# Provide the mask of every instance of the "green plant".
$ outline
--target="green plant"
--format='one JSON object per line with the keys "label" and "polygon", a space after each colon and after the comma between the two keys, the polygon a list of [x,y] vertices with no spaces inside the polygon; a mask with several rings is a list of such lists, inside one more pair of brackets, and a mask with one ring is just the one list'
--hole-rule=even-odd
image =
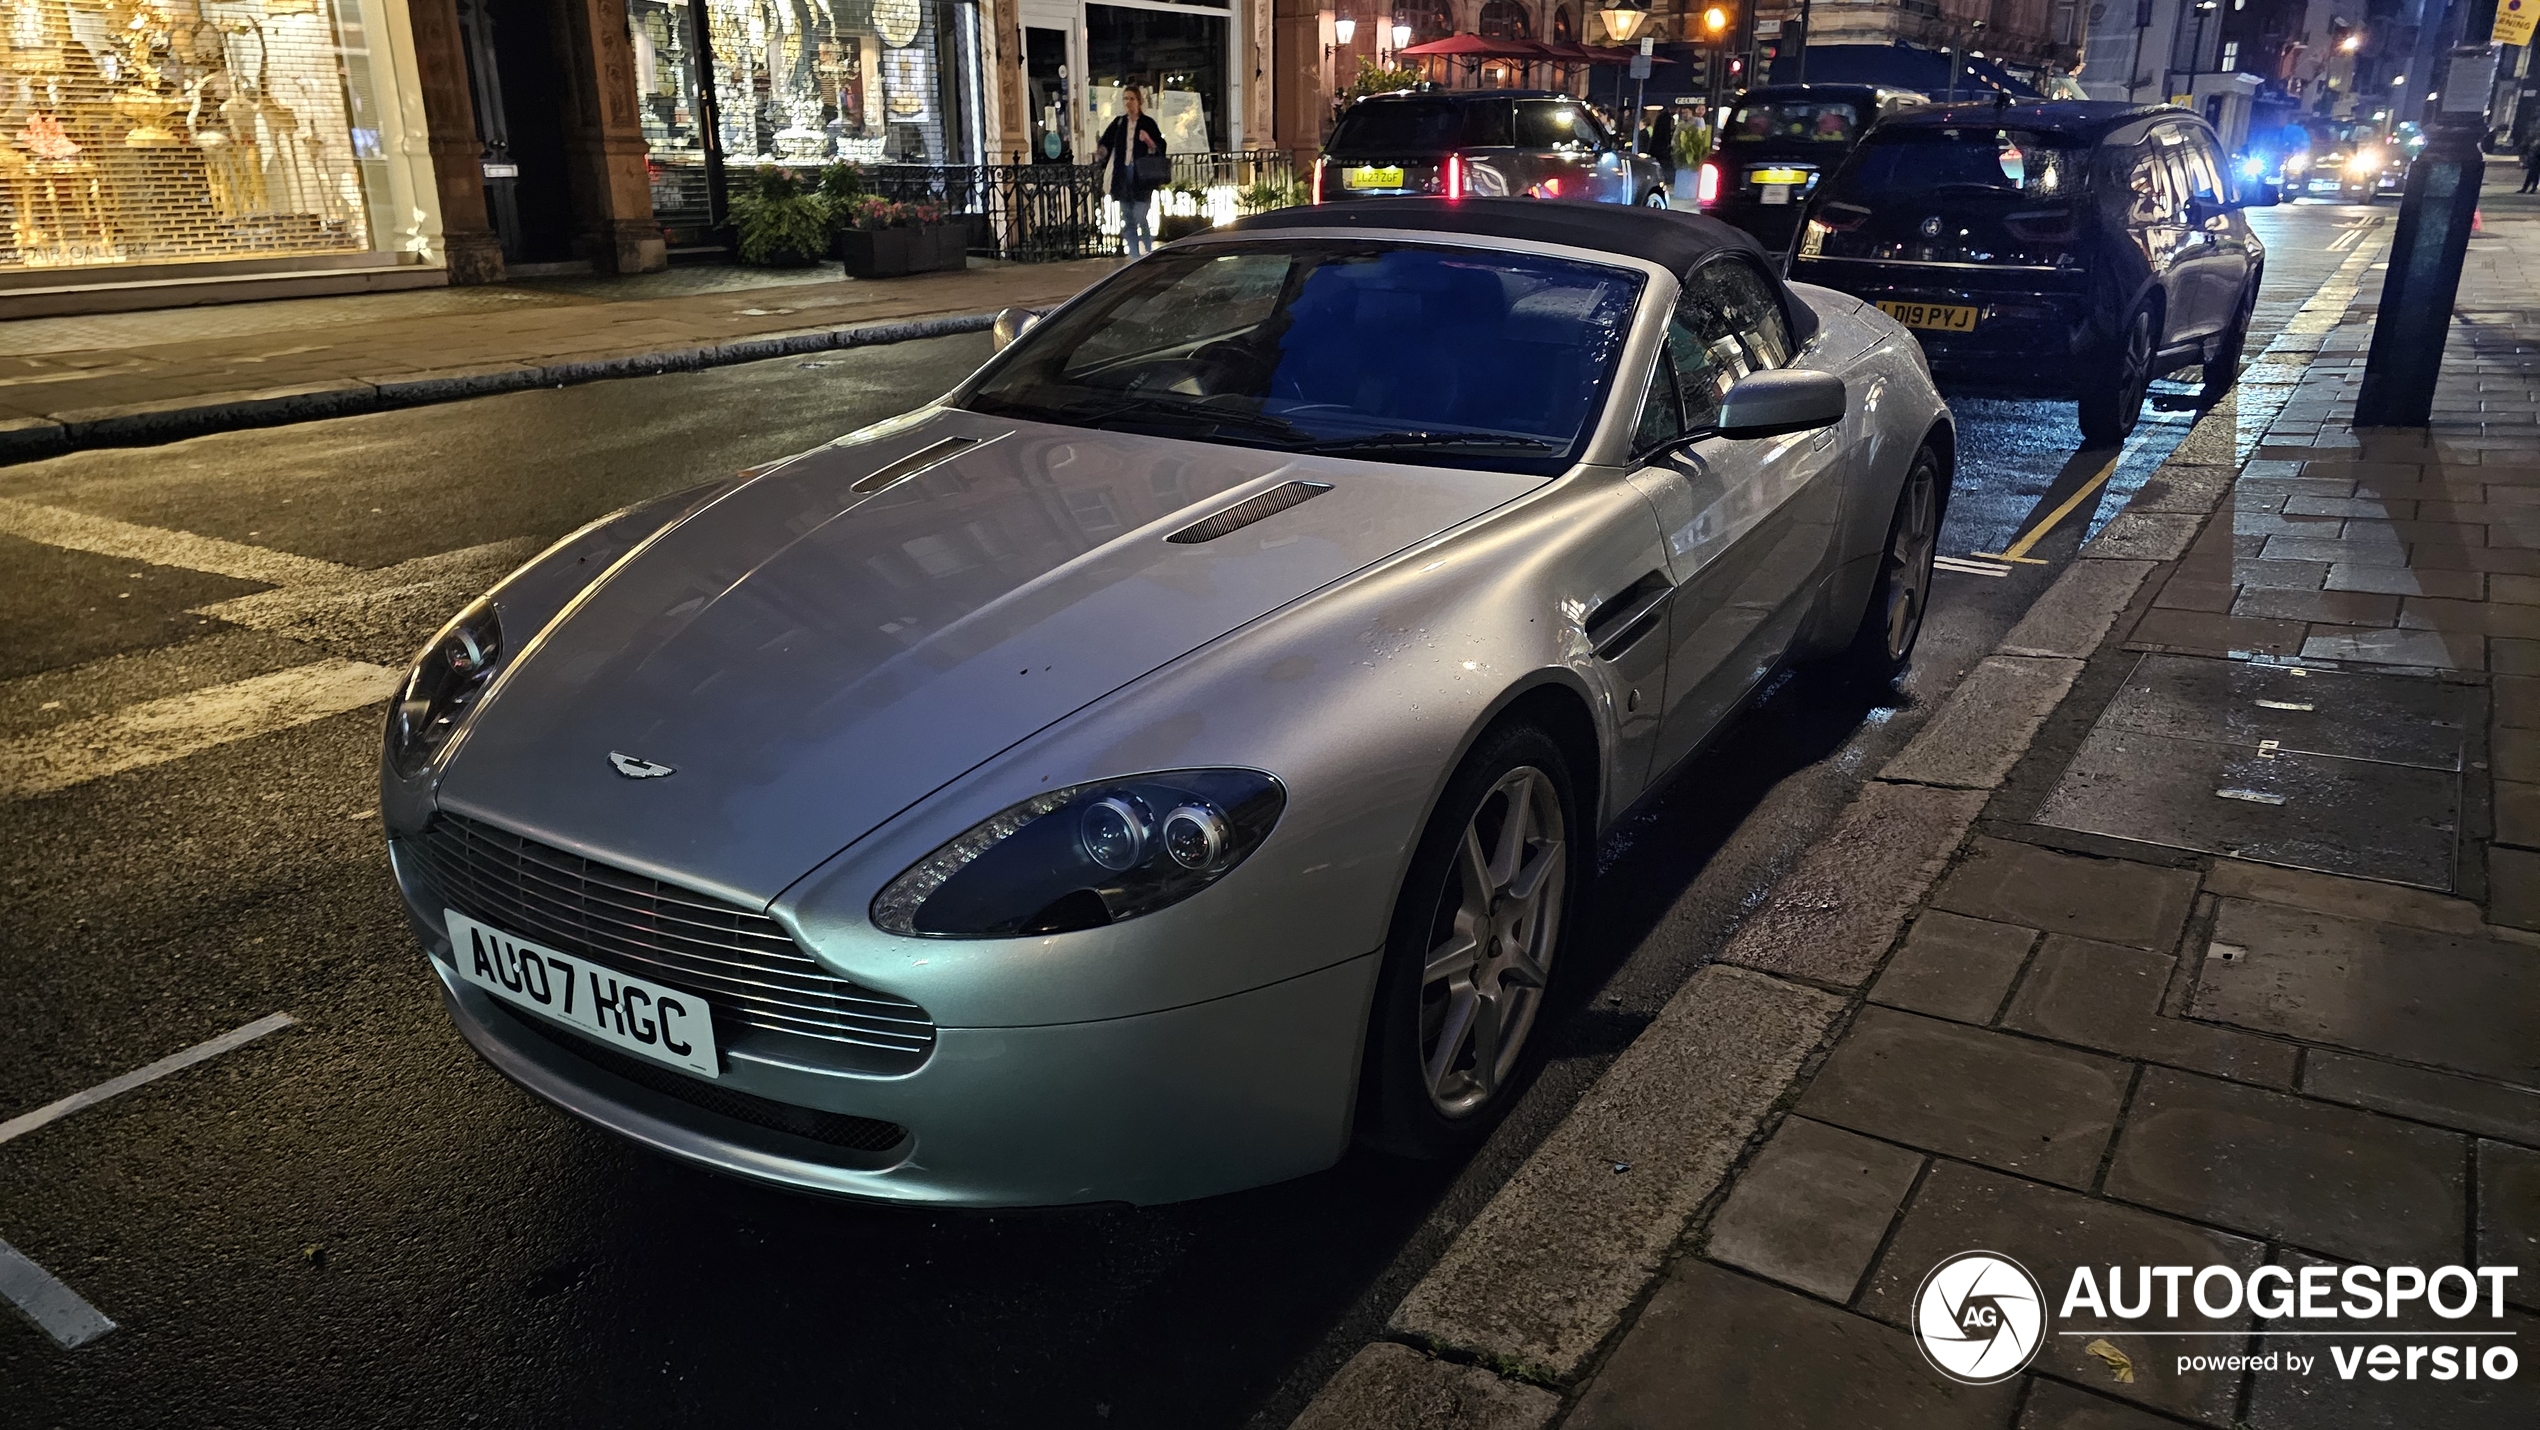
{"label": "green plant", "polygon": [[830,205],[819,192],[807,192],[795,175],[773,166],[761,167],[733,199],[733,217],[738,239],[738,255],[745,264],[770,267],[802,267],[818,261],[829,252],[831,224]]}
{"label": "green plant", "polygon": [[1284,183],[1267,180],[1245,187],[1238,196],[1240,210],[1245,213],[1257,213],[1306,204],[1310,197],[1309,186],[1301,181]]}
{"label": "green plant", "polygon": [[862,166],[843,162],[826,166],[820,170],[817,182],[818,193],[834,207],[870,192],[867,186],[868,174]]}
{"label": "green plant", "polygon": [[1419,73],[1413,69],[1380,66],[1372,59],[1362,56],[1358,62],[1358,73],[1343,93],[1343,98],[1352,102],[1370,95],[1410,89],[1421,81]]}
{"label": "green plant", "polygon": [[1679,125],[1675,133],[1676,160],[1680,167],[1689,168],[1699,166],[1711,151],[1712,135],[1708,125],[1698,120]]}

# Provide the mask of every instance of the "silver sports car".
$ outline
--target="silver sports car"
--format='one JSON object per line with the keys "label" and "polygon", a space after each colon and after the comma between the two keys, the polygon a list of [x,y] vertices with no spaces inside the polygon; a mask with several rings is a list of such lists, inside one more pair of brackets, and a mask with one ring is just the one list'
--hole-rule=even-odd
{"label": "silver sports car", "polygon": [[944,399],[771,467],[615,514],[562,540],[453,619],[420,656],[389,717],[381,798],[395,874],[459,1031],[502,1073],[563,1109],[669,1155],[748,1178],[851,1196],[950,1205],[1172,1202],[1328,1167],[1352,1144],[1438,1156],[1475,1142],[1512,1099],[1602,832],[1695,750],[1777,665],[1831,658],[1881,680],[1903,667],[1921,624],[1953,435],[1910,334],[1849,296],[1782,282],[1744,234],[1680,213],[1495,201],[1404,201],[1279,212],[1165,248],[1048,314]]}

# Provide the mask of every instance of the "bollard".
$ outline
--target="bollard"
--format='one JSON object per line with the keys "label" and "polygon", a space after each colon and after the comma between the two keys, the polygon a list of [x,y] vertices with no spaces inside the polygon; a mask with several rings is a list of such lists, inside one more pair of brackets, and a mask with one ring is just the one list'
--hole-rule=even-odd
{"label": "bollard", "polygon": [[2428,144],[2408,173],[2354,419],[2358,427],[2427,427],[2437,378],[2483,178],[2482,116],[2446,114],[2429,124]]}

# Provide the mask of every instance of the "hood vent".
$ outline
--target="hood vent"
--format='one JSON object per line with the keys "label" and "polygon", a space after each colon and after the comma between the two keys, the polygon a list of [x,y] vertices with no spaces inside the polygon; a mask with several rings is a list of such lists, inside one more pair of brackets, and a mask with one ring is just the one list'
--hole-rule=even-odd
{"label": "hood vent", "polygon": [[1200,544],[1216,540],[1247,526],[1318,496],[1331,489],[1329,484],[1295,479],[1204,518],[1168,536],[1165,540],[1177,544]]}
{"label": "hood vent", "polygon": [[849,491],[858,496],[873,494],[941,464],[982,443],[981,439],[955,436],[933,443],[881,468],[851,484]]}

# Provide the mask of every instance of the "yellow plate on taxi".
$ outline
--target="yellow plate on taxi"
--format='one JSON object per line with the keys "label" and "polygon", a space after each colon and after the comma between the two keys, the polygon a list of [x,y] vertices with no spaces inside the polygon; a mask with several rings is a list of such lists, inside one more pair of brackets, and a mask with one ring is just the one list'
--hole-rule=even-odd
{"label": "yellow plate on taxi", "polygon": [[1383,168],[1361,167],[1346,170],[1345,185],[1350,188],[1401,188],[1405,178],[1402,168],[1396,166]]}
{"label": "yellow plate on taxi", "polygon": [[1750,178],[1755,184],[1772,185],[1795,185],[1807,183],[1809,171],[1797,168],[1760,168],[1750,171]]}
{"label": "yellow plate on taxi", "polygon": [[1981,311],[1976,307],[1888,301],[1882,301],[1875,304],[1881,311],[1908,327],[1951,332],[1970,332],[1977,326]]}

